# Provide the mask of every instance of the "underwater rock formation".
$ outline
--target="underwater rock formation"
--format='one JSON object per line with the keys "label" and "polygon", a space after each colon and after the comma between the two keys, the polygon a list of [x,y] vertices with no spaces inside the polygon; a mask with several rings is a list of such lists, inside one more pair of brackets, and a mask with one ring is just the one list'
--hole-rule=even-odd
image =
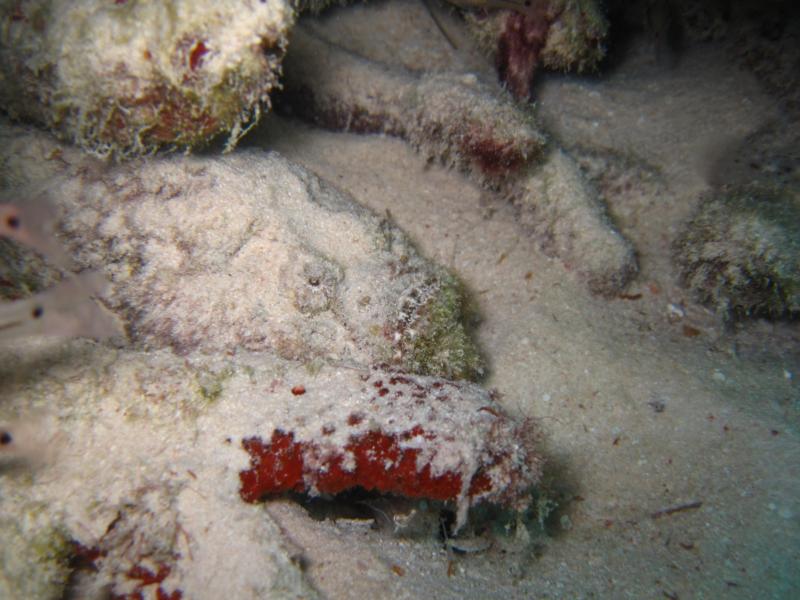
{"label": "underwater rock formation", "polygon": [[406,138],[426,157],[473,174],[488,183],[495,183],[518,172],[524,165],[541,157],[546,140],[537,128],[531,115],[516,108],[510,98],[482,83],[473,74],[433,73],[420,76],[398,69],[387,69],[385,65],[366,59],[322,39],[298,25],[293,34],[292,47],[286,58],[285,90],[279,97],[279,110],[308,119],[324,127],[360,133],[385,133]]}
{"label": "underwater rock formation", "polygon": [[684,282],[700,301],[710,306],[727,319],[752,316],[777,317],[800,317],[800,196],[794,188],[782,188],[754,185],[734,188],[723,188],[703,198],[697,214],[687,222],[674,244],[674,259]]}
{"label": "underwater rock formation", "polygon": [[195,147],[226,131],[230,147],[259,116],[262,104],[268,105],[268,94],[276,86],[288,33],[294,21],[294,12],[285,0],[227,2],[171,0],[166,2],[38,0],[25,2],[4,0],[0,5],[0,107],[14,118],[39,122],[62,137],[100,155],[140,154],[161,147]]}
{"label": "underwater rock formation", "polygon": [[611,295],[626,285],[638,269],[633,247],[614,227],[603,206],[572,160],[557,148],[546,148],[545,139],[528,108],[519,106],[503,91],[480,82],[474,74],[451,72],[418,75],[369,60],[326,41],[299,26],[295,28],[292,47],[286,58],[286,89],[277,102],[276,109],[301,116],[323,126],[357,132],[379,132],[404,137],[428,157],[460,169],[501,198],[511,198],[520,209],[522,222],[533,232],[545,252],[559,257],[585,278],[592,291]]}
{"label": "underwater rock formation", "polygon": [[[460,317],[464,300],[460,285],[451,275],[421,257],[401,231],[278,154],[250,150],[215,158],[172,156],[109,165],[51,141],[45,134],[13,127],[0,129],[6,174],[21,207],[34,190],[49,199],[58,217],[55,233],[68,252],[69,264],[103,273],[110,283],[101,300],[125,323],[133,345],[72,340],[59,347],[36,339],[15,340],[13,348],[0,337],[1,427],[4,443],[0,463],[4,491],[0,501],[0,548],[14,548],[16,558],[0,564],[0,595],[15,598],[19,589],[37,598],[92,597],[102,593],[131,597],[316,597],[279,526],[256,500],[286,490],[332,494],[353,487],[433,500],[456,511],[456,530],[466,523],[470,507],[485,503],[523,510],[540,475],[541,459],[533,448],[537,435],[530,422],[517,423],[506,417],[487,390],[453,378],[477,375],[481,361]],[[274,443],[290,438],[303,459],[297,480]],[[437,372],[446,378],[408,373]],[[224,570],[226,578],[207,576]]]}
{"label": "underwater rock formation", "polygon": [[[77,597],[88,597],[86,589],[105,589],[117,594],[147,593],[186,598],[231,596],[236,598],[315,597],[276,522],[255,500],[265,493],[290,489],[333,493],[350,485],[446,501],[458,512],[457,526],[464,525],[469,507],[486,502],[522,509],[530,499],[530,487],[540,478],[540,459],[531,447],[537,436],[530,423],[516,423],[505,417],[488,392],[473,384],[407,375],[391,370],[322,365],[312,370],[299,362],[282,360],[268,352],[179,356],[170,351],[113,350],[91,342],[73,341],[41,368],[32,367],[17,350],[0,349],[5,401],[0,408],[0,422],[12,414],[35,411],[52,415],[37,427],[49,445],[51,458],[35,468],[36,477],[5,471],[0,511],[11,523],[0,522],[0,548],[21,547],[37,560],[3,562],[0,566],[0,590],[36,590],[36,598],[61,598],[70,573]],[[294,463],[274,448],[278,430],[303,447],[300,480],[292,480]],[[224,569],[226,577],[209,576]]]}
{"label": "underwater rock formation", "polygon": [[510,195],[520,207],[520,223],[533,233],[545,253],[558,257],[583,277],[592,292],[602,295],[613,295],[625,286],[638,271],[637,259],[632,245],[615,227],[597,193],[586,180],[577,163],[564,151],[554,148],[539,168],[532,169],[530,175],[514,183],[510,190]]}
{"label": "underwater rock formation", "polygon": [[[252,502],[265,496],[293,491],[332,495],[355,487],[404,496],[449,501],[457,506],[456,530],[465,525],[469,508],[484,501],[518,510],[526,508],[530,498],[528,492],[540,478],[540,461],[533,449],[535,434],[531,423],[518,424],[505,417],[486,391],[475,385],[375,369],[360,374],[361,386],[348,392],[345,403],[331,398],[328,386],[300,384],[281,396],[284,403],[299,404],[292,396],[302,396],[301,405],[290,410],[295,420],[259,428],[259,434],[242,440],[251,457],[251,467],[240,473],[242,499]],[[349,384],[336,383],[337,395]]]}
{"label": "underwater rock formation", "polygon": [[[284,377],[294,380],[301,376],[309,385],[316,379],[300,364],[277,360],[268,353],[236,358],[180,357],[168,350],[145,353],[114,349],[91,342],[73,340],[41,364],[29,359],[37,355],[36,346],[2,347],[3,404],[0,408],[0,422],[15,414],[41,414],[35,429],[50,458],[28,468],[2,469],[3,494],[0,500],[0,546],[11,555],[0,563],[0,596],[7,598],[63,599],[67,584],[76,598],[102,597],[100,592],[137,597],[182,598],[221,597],[317,597],[306,581],[276,523],[262,510],[242,501],[237,490],[239,469],[245,468],[249,457],[239,444],[240,437],[251,434],[256,423],[276,417],[269,389]],[[25,443],[23,430],[15,430],[16,443]],[[336,383],[323,374],[320,383]],[[258,556],[259,560],[242,560],[246,556]],[[225,571],[226,577],[210,576]]]}

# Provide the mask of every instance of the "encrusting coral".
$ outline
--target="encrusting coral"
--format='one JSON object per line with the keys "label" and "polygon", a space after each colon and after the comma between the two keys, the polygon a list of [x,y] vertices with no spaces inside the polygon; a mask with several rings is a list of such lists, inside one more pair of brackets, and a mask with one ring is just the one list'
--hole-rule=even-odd
{"label": "encrusting coral", "polygon": [[159,147],[196,147],[225,132],[232,146],[268,103],[268,94],[276,86],[294,12],[284,0],[226,2],[177,0],[161,2],[87,0],[80,2],[53,0],[18,1],[2,0],[0,10],[0,107],[13,117],[35,121],[98,155],[126,155],[151,151]]}
{"label": "encrusting coral", "polygon": [[794,188],[758,185],[725,188],[704,196],[697,212],[684,226],[674,245],[674,259],[685,283],[696,295],[700,301],[709,305],[726,318],[738,318],[750,316],[779,317],[800,317],[800,197]]}

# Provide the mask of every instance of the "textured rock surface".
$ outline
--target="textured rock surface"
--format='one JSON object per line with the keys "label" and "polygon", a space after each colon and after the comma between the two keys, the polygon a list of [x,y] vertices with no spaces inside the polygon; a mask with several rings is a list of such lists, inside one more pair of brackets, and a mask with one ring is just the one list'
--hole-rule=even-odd
{"label": "textured rock surface", "polygon": [[[241,479],[253,457],[245,442],[285,432],[313,450],[305,459],[305,486],[293,481],[292,489],[335,493],[352,485],[451,502],[461,528],[471,506],[486,500],[522,510],[540,471],[529,424],[517,425],[502,415],[489,393],[473,384],[407,375],[384,365],[461,377],[476,375],[481,364],[461,320],[462,288],[451,275],[422,258],[400,230],[278,154],[250,150],[210,159],[175,156],[108,166],[24,129],[4,128],[7,196],[23,207],[27,198],[47,198],[59,216],[58,234],[76,268],[90,268],[108,278],[108,289],[97,294],[125,325],[131,344],[119,346],[76,341],[60,347],[53,340],[3,340],[0,469],[6,480],[2,502],[8,520],[0,530],[4,548],[22,546],[21,560],[5,561],[0,582],[10,598],[21,592],[44,598],[60,598],[68,578],[79,594],[117,593],[193,597],[314,597],[278,526],[251,501],[286,488],[257,486],[247,493]],[[390,438],[398,445],[397,467],[372,460],[374,436]],[[322,485],[336,463],[336,489]],[[386,479],[402,476],[402,487],[387,486]],[[60,286],[43,292],[63,301]],[[219,548],[237,548],[221,559]],[[222,567],[229,577],[211,577]],[[12,277],[4,286],[21,284]]]}
{"label": "textured rock surface", "polygon": [[273,402],[275,417],[259,425],[255,435],[242,441],[251,456],[251,468],[240,473],[242,499],[253,502],[264,496],[294,490],[313,494],[334,494],[357,487],[407,497],[450,501],[456,504],[456,531],[465,527],[469,508],[486,501],[521,511],[530,505],[530,491],[540,478],[540,462],[533,449],[536,435],[531,422],[518,424],[504,416],[486,391],[475,385],[377,369],[336,375],[332,380],[323,376],[313,376],[308,384],[301,378],[288,391],[284,389]]}
{"label": "textured rock surface", "polygon": [[[75,342],[54,353],[41,346],[24,346],[26,358],[3,348],[3,422],[12,414],[24,415],[30,426],[10,428],[16,444],[25,444],[35,431],[39,446],[48,448],[49,459],[4,472],[3,514],[18,525],[0,529],[4,548],[12,548],[37,557],[24,563],[4,561],[0,581],[4,598],[61,598],[67,577],[67,558],[76,552],[67,542],[77,542],[97,572],[78,573],[77,597],[95,597],[103,589],[119,594],[141,592],[155,596],[157,586],[168,595],[179,589],[185,598],[220,597],[229,594],[242,598],[314,596],[291,558],[291,546],[282,541],[278,527],[260,508],[247,505],[239,499],[237,469],[246,467],[247,455],[238,444],[225,441],[252,431],[253,424],[274,413],[265,392],[273,378],[288,375],[285,364],[262,355],[237,368],[227,361],[188,361],[168,351],[145,353],[112,350],[89,342]],[[161,581],[146,585],[146,572],[166,574]],[[25,532],[25,544],[15,535],[18,528]],[[289,365],[290,374],[303,368]]]}
{"label": "textured rock surface", "polygon": [[596,293],[612,295],[624,287],[638,271],[634,248],[611,222],[605,207],[572,158],[560,149],[554,149],[532,175],[519,181],[513,193],[520,208],[521,222],[529,228],[544,251],[561,259],[585,278],[591,290]]}
{"label": "textured rock surface", "polygon": [[[487,392],[476,385],[383,371],[321,366],[313,371],[298,363],[275,358],[272,354],[239,352],[235,357],[203,356],[180,357],[169,351],[117,351],[89,342],[73,342],[56,353],[28,344],[23,355],[2,348],[3,403],[0,407],[0,422],[22,414],[29,424],[6,427],[17,445],[30,444],[32,434],[50,456],[46,461],[20,456],[27,468],[4,472],[2,548],[23,547],[25,560],[4,561],[0,574],[0,588],[9,599],[28,589],[37,598],[60,598],[70,570],[67,561],[76,551],[90,562],[95,572],[79,575],[79,589],[108,587],[116,594],[161,590],[167,595],[179,590],[187,597],[285,598],[289,595],[313,596],[292,556],[292,548],[261,505],[248,503],[269,492],[267,472],[251,471],[247,441],[277,431],[288,432],[315,450],[305,458],[309,493],[318,494],[315,484],[334,475],[325,458],[337,459],[339,479],[360,478],[365,487],[386,488],[382,470],[391,475],[391,467],[382,464],[368,470],[345,447],[380,433],[397,434],[405,453],[402,474],[413,495],[455,501],[460,527],[470,506],[485,500],[520,508],[526,506],[529,487],[539,479],[539,464],[530,447],[534,432],[505,418]],[[451,496],[439,497],[425,483],[429,476],[455,481],[457,489]],[[286,476],[292,462],[278,455],[279,476]],[[393,394],[381,394],[380,380]]]}
{"label": "textured rock surface", "polygon": [[358,55],[326,41],[312,31],[298,25],[293,37],[292,51],[287,55],[285,89],[280,101],[287,111],[327,127],[363,133],[385,133],[406,138],[427,157],[474,174],[478,178],[494,184],[515,173],[525,164],[542,156],[545,139],[536,126],[531,114],[517,108],[508,96],[495,86],[484,84],[473,74],[449,72],[418,75],[403,69],[387,69],[385,65]]}
{"label": "textured rock surface", "polygon": [[[367,31],[369,26],[380,27],[379,20],[410,20],[421,8],[399,3],[395,8],[366,8],[358,25],[350,13],[314,20],[306,19],[296,28],[292,47],[286,58],[286,89],[279,100],[279,110],[330,128],[363,133],[377,132],[404,137],[428,158],[458,168],[502,199],[512,198],[543,248],[581,274],[595,293],[614,294],[624,287],[638,270],[636,258],[630,243],[618,232],[594,191],[568,157],[558,149],[546,147],[545,138],[538,127],[531,107],[517,104],[495,83],[487,83],[484,74],[467,69],[457,56],[448,61],[440,57],[429,73],[427,63],[415,62],[413,51],[403,50],[401,44],[415,45],[408,40],[386,38]],[[388,43],[396,45],[399,58],[384,57]]]}
{"label": "textured rock surface", "polygon": [[14,117],[33,120],[98,154],[125,154],[146,152],[160,146],[193,147],[229,130],[229,144],[234,144],[248,123],[256,119],[278,78],[288,33],[295,16],[286,1],[253,2],[246,0],[225,3],[176,0],[155,3],[132,0],[127,2],[38,0],[24,3],[8,0],[0,4],[0,106]]}

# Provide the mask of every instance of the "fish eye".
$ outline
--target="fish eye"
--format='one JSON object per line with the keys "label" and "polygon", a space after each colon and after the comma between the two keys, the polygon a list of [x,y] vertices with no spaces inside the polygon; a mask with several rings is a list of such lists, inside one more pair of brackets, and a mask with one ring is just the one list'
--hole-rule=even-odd
{"label": "fish eye", "polygon": [[0,432],[0,445],[8,445],[12,443],[13,442],[13,438],[10,432],[4,430],[4,431]]}
{"label": "fish eye", "polygon": [[7,217],[6,221],[6,225],[11,229],[17,230],[20,226],[20,222],[19,217],[15,215],[12,215]]}
{"label": "fish eye", "polygon": [[41,305],[36,305],[33,309],[31,313],[31,316],[35,319],[41,318],[44,313],[44,309]]}

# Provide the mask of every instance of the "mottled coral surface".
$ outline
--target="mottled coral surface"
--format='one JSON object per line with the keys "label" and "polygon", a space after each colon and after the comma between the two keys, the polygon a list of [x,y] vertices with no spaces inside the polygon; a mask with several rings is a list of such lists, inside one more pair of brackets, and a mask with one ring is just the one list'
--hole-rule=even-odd
{"label": "mottled coral surface", "polygon": [[356,488],[409,497],[451,501],[458,506],[458,527],[464,524],[468,507],[485,500],[517,508],[527,505],[529,489],[539,479],[539,459],[531,450],[534,434],[530,423],[518,424],[505,417],[487,394],[474,385],[376,370],[360,377],[364,383],[358,395],[352,396],[346,408],[329,404],[313,389],[298,395],[294,386],[290,393],[309,406],[296,409],[300,415],[309,412],[294,429],[290,420],[261,435],[246,436],[241,443],[250,456],[249,468],[240,472],[240,495],[247,503],[287,491],[304,492],[312,495],[333,494]]}

